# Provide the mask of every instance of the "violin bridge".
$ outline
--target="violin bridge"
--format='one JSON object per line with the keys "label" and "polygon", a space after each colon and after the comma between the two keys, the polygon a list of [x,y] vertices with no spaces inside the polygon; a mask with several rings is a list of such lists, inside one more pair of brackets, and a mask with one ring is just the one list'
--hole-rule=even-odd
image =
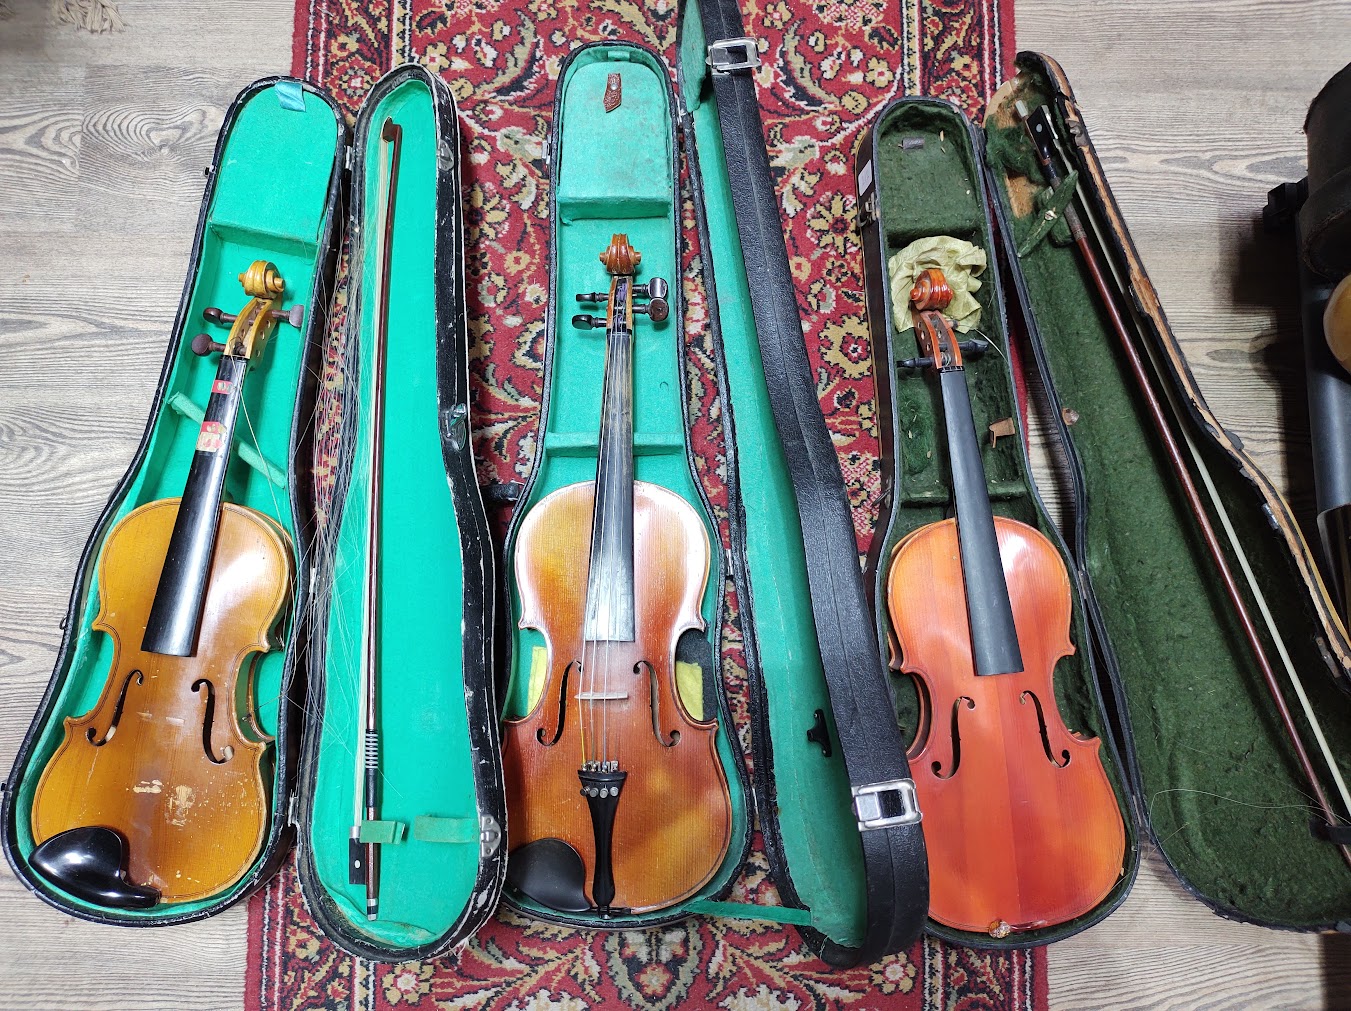
{"label": "violin bridge", "polygon": [[614,701],[629,699],[629,694],[625,692],[611,691],[613,692],[593,691],[578,692],[575,698],[579,701]]}

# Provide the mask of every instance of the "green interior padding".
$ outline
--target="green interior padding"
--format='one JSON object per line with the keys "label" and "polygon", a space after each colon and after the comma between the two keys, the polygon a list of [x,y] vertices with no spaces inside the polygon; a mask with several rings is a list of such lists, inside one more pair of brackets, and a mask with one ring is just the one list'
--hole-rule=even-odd
{"label": "green interior padding", "polygon": [[[273,86],[251,96],[232,122],[215,176],[215,184],[185,321],[188,336],[181,340],[166,383],[164,401],[154,421],[147,452],[116,508],[114,524],[143,503],[181,496],[200,426],[186,405],[193,404],[199,417],[210,396],[219,358],[199,358],[190,351],[190,335],[200,329],[223,341],[229,329],[203,323],[202,309],[213,306],[234,314],[248,301],[237,277],[259,258],[275,263],[286,284],[282,304],[286,307],[309,298],[329,212],[328,197],[338,140],[338,122],[332,107],[313,94],[305,94],[303,111],[285,108]],[[278,487],[237,455],[241,445],[250,445],[264,461],[289,468],[291,432],[304,349],[302,333],[282,323],[245,381],[244,401],[236,429],[236,456],[228,470],[225,499],[254,509],[279,522],[293,538],[292,508],[285,485]],[[96,565],[107,530],[89,561],[88,591],[79,614],[79,630],[56,675],[61,683],[18,787],[15,805],[19,851],[26,860],[34,847],[30,824],[33,793],[44,769],[63,738],[62,719],[83,714],[96,703],[114,661],[111,638],[90,628],[100,606]],[[276,733],[286,650],[275,649],[261,656],[256,666],[256,698],[262,730]],[[159,905],[145,911],[117,910],[119,918],[147,921],[189,913],[227,901],[248,881],[247,877],[225,893],[195,902]],[[67,896],[69,905],[104,914],[107,909]],[[274,818],[288,798],[273,785]]]}
{"label": "green interior padding", "polygon": [[[598,258],[615,233],[625,233],[643,258],[637,280],[659,276],[671,282],[673,317],[659,326],[637,316],[634,350],[635,478],[675,491],[701,515],[713,546],[720,539],[709,521],[687,457],[681,353],[676,328],[681,271],[676,256],[678,217],[667,69],[647,50],[617,43],[583,50],[572,59],[559,85],[562,96],[555,128],[554,156],[558,161],[554,232],[556,331],[552,336],[551,382],[547,419],[530,493],[517,507],[522,516],[548,494],[569,484],[595,481],[605,352],[603,331],[578,331],[570,325],[575,293],[607,289],[609,278]],[[509,718],[525,715],[533,650],[546,644],[537,630],[518,628],[520,607],[508,545],[512,636],[512,672],[503,710]],[[724,713],[719,713],[718,749],[727,773],[733,809],[732,845],[728,859],[698,896],[720,893],[740,867],[739,840],[746,836],[748,814]],[[723,576],[717,550],[701,607],[710,641],[717,642]],[[605,114],[601,99],[610,73],[622,75],[622,105]],[[601,217],[591,177],[603,177],[612,213]],[[566,917],[513,892],[513,902],[555,920]],[[662,911],[661,918],[677,917],[690,911],[680,906]],[[718,669],[703,672],[710,691]],[[630,917],[612,917],[607,924],[623,925]]]}
{"label": "green interior padding", "polygon": [[[312,790],[313,806],[308,839],[319,881],[355,934],[393,949],[426,945],[452,929],[472,896],[479,865],[477,792],[467,724],[463,652],[463,578],[459,529],[442,455],[437,393],[435,291],[449,280],[436,275],[438,135],[431,94],[425,82],[410,78],[362,113],[367,120],[363,158],[361,263],[348,288],[360,294],[356,328],[347,330],[358,342],[343,409],[355,411],[356,436],[351,478],[340,514],[324,645],[321,734]],[[400,839],[380,846],[380,917],[370,922],[365,917],[365,887],[348,883],[348,844],[355,823],[362,727],[358,725],[370,495],[370,420],[377,250],[384,240],[377,227],[381,127],[388,118],[402,128],[389,275],[380,551],[379,635],[380,819],[398,826],[369,826],[367,836]],[[448,824],[472,826],[473,831],[448,831]]]}
{"label": "green interior padding", "polygon": [[[1188,885],[1212,903],[1259,922],[1292,927],[1328,927],[1351,916],[1351,874],[1333,846],[1310,835],[1308,790],[1274,714],[1274,707],[1129,373],[1113,329],[1100,310],[1075,248],[1054,232],[1023,255],[1021,263],[1057,397],[1079,417],[1069,431],[1086,476],[1084,561],[1115,653],[1141,784],[1140,804],[1167,859]],[[1351,706],[1333,684],[1318,646],[1318,627],[1302,580],[1268,520],[1258,493],[1188,415],[1188,424],[1220,492],[1336,756],[1351,754]],[[1021,127],[1009,126],[1014,96],[1035,109],[1051,97],[1050,83],[1037,65],[1024,65],[1018,93],[993,111],[987,127],[989,160],[1019,243],[1035,224],[1028,209],[1027,178],[1042,186],[1042,176]],[[1282,683],[1286,675],[1267,644]],[[1289,705],[1304,724],[1293,696]]]}
{"label": "green interior padding", "polygon": [[[704,66],[705,42],[696,4],[686,4],[682,27],[681,64],[686,74],[684,99],[696,132],[710,242],[704,266],[715,278],[731,416],[734,422],[741,495],[745,512],[745,557],[754,597],[753,604],[772,751],[780,840],[793,891],[811,911],[811,925],[840,945],[861,944],[866,924],[865,874],[848,779],[838,747],[831,758],[806,737],[818,710],[826,714],[831,741],[838,741],[816,637],[795,495],[773,417],[758,346],[716,107],[707,74],[692,71]],[[764,909],[764,918],[780,918],[779,910]]]}
{"label": "green interior padding", "polygon": [[[875,127],[876,173],[885,260],[915,239],[940,234],[964,239],[986,249],[991,265],[982,276],[983,286],[974,293],[983,310],[978,330],[993,346],[981,357],[966,356],[965,373],[994,512],[1038,528],[1061,546],[1027,475],[1019,416],[996,299],[997,250],[983,209],[981,167],[961,114],[946,103],[904,102],[889,107]],[[897,417],[895,440],[895,512],[880,555],[876,588],[879,604],[887,599],[886,581],[892,549],[911,530],[950,517],[952,494],[940,391],[931,371],[897,370],[893,386]],[[1058,707],[1069,730],[1105,739],[1105,719],[1087,655],[1089,644],[1082,601],[1074,593],[1071,637],[1077,652],[1059,661],[1054,674]],[[1115,789],[1127,829],[1127,872],[1097,909],[1119,901],[1131,881],[1137,843],[1120,772],[1107,741],[1099,754]],[[917,690],[912,678],[897,676],[893,683],[901,725],[913,732],[919,715]],[[1073,922],[1009,938],[1020,946],[1058,939],[1097,915],[1095,910]],[[914,328],[897,334],[893,329],[893,350],[897,360],[918,357]],[[931,932],[988,945],[988,935],[972,935],[931,923]],[[1019,433],[998,438],[992,448],[989,425],[1011,418]],[[877,619],[885,642],[891,639],[888,610],[879,605]],[[929,860],[943,860],[941,846],[929,839]],[[879,348],[878,368],[894,366],[881,360]]]}

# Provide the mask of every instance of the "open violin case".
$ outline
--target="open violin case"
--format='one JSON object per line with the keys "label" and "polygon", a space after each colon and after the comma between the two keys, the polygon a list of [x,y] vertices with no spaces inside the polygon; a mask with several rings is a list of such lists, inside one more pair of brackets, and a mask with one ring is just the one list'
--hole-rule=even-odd
{"label": "open violin case", "polygon": [[[187,279],[145,436],[83,553],[52,680],[4,788],[3,850],[22,882],[51,905],[88,920],[134,926],[174,924],[209,916],[240,900],[274,874],[294,841],[303,898],[327,934],[353,953],[390,962],[429,955],[466,940],[495,908],[503,873],[503,804],[491,665],[494,565],[470,448],[459,175],[460,145],[454,104],[445,83],[418,67],[405,67],[376,83],[357,117],[354,147],[338,110],[325,93],[293,79],[266,78],[245,89],[227,112],[210,169]],[[241,697],[239,717],[270,745],[263,763],[270,809],[265,845],[242,877],[215,895],[140,909],[116,908],[72,895],[34,868],[31,814],[35,790],[69,720],[94,708],[109,676],[114,642],[91,627],[100,604],[98,560],[112,525],[140,504],[181,493],[216,367],[189,349],[208,305],[233,313],[244,300],[237,275],[257,259],[274,262],[286,283],[281,307],[306,306],[300,336],[283,323],[248,378],[224,498],[260,511],[282,526],[294,548],[295,577],[277,648],[259,655],[250,680],[257,711]],[[375,159],[386,120],[402,127],[400,165],[389,244],[389,311],[378,621],[380,809],[375,820],[354,814],[364,751],[356,717],[368,551],[372,306],[379,269]],[[352,883],[353,828],[380,849],[380,916],[368,921],[364,885]],[[327,346],[335,267],[345,231],[350,283],[336,308],[344,339]],[[117,713],[125,720],[136,708],[129,689]],[[128,789],[172,790],[172,784],[128,783]],[[342,218],[350,184],[351,217]]]}
{"label": "open violin case", "polygon": [[[1021,947],[1053,942],[1099,921],[1125,900],[1137,871],[1141,838],[1153,839],[1183,886],[1222,915],[1273,927],[1318,931],[1351,928],[1351,871],[1309,801],[1309,790],[1179,482],[1063,217],[1076,182],[1101,229],[1101,252],[1126,282],[1127,324],[1180,442],[1194,445],[1247,558],[1244,563],[1222,539],[1232,569],[1248,565],[1265,604],[1259,603],[1243,575],[1237,580],[1251,615],[1268,608],[1283,645],[1259,621],[1259,634],[1305,741],[1312,738],[1278,656],[1285,649],[1336,756],[1351,752],[1351,648],[1289,506],[1207,408],[1127,232],[1064,74],[1052,59],[1024,52],[1017,73],[992,97],[982,131],[945,100],[902,99],[886,107],[858,149],[855,165],[883,453],[883,499],[868,566],[879,647],[897,661],[886,600],[888,559],[910,532],[945,517],[953,494],[934,385],[901,364],[918,356],[914,330],[895,326],[886,262],[915,239],[943,235],[971,241],[989,256],[976,296],[982,311],[977,330],[991,345],[981,357],[966,356],[966,374],[993,512],[1039,528],[1056,546],[1071,573],[1073,653],[1055,667],[1056,703],[1068,729],[1103,741],[1100,755],[1126,827],[1126,854],[1117,883],[1091,911],[1070,922],[1006,935],[956,930],[930,920],[927,931],[972,946]],[[1060,537],[1037,491],[1026,452],[1010,335],[1022,332],[1042,401],[1063,499]],[[1019,101],[1032,111],[1047,105],[1074,175],[1051,191],[1014,106]],[[898,722],[912,738],[924,708],[913,678],[892,676]],[[929,837],[931,868],[944,860],[943,842]],[[1190,456],[1183,456],[1198,485],[1207,481]]]}

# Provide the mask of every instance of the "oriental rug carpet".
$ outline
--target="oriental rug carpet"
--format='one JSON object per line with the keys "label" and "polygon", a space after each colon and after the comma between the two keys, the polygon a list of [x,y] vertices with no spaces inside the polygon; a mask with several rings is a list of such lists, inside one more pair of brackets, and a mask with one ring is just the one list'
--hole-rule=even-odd
{"label": "oriental rug carpet", "polygon": [[[838,972],[808,953],[792,926],[700,918],[646,932],[589,932],[529,920],[504,910],[459,953],[434,960],[388,965],[355,960],[321,936],[304,907],[291,863],[249,905],[250,953],[245,1002],[250,1011],[305,1009],[485,1009],[489,1011],[599,1011],[717,1007],[731,1011],[857,1009],[1038,1009],[1046,1007],[1045,950],[1005,954],[972,951],[929,938],[875,965]],[[560,63],[573,46],[602,38],[649,45],[675,63],[676,0],[518,0],[453,0],[441,6],[406,0],[297,0],[292,72],[330,91],[351,118],[373,82],[393,65],[415,60],[442,74],[458,101],[466,156],[463,168],[467,285],[476,452],[484,485],[523,481],[533,461],[548,278],[548,171],[543,157]],[[876,112],[891,99],[916,93],[947,97],[977,117],[1013,57],[1012,0],[748,0],[742,7],[747,31],[763,40],[757,83],[809,354],[825,416],[835,439],[861,542],[872,531],[878,493],[876,426],[851,173],[852,151]],[[724,539],[727,535],[721,429],[692,211],[685,202],[685,305],[695,451]],[[750,762],[743,661],[734,605],[723,638],[723,672],[745,761]],[[729,899],[775,906],[779,900],[757,841]]]}

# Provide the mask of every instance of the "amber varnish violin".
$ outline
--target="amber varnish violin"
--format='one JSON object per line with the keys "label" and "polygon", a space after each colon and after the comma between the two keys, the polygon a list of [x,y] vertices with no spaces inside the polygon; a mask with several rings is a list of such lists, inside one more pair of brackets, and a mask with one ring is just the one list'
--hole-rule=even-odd
{"label": "amber varnish violin", "polygon": [[1124,826],[1115,795],[1099,756],[1101,741],[1067,731],[1058,711],[1053,679],[1056,662],[1072,653],[1070,582],[1062,556],[1040,530],[992,513],[964,374],[961,347],[941,310],[953,297],[940,271],[922,271],[910,299],[923,364],[939,373],[957,516],[913,530],[894,549],[887,585],[889,611],[903,670],[919,681],[922,708],[919,731],[909,754],[930,854],[930,917],[948,926],[998,937],[1066,922],[1091,911],[1109,893],[1121,874],[1125,850]]}
{"label": "amber varnish violin", "polygon": [[262,769],[271,741],[258,726],[251,674],[258,654],[270,648],[294,579],[289,536],[276,521],[254,510],[221,500],[245,376],[280,319],[299,327],[302,308],[279,309],[284,283],[273,264],[258,260],[239,278],[250,301],[236,317],[209,308],[206,318],[232,328],[223,346],[200,334],[192,345],[196,354],[222,353],[182,497],[148,502],[125,516],[106,537],[98,565],[100,609],[92,627],[112,637],[115,657],[99,700],[87,714],[65,719],[64,740],[44,770],[32,803],[33,867],[74,895],[102,905],[133,909],[216,896],[244,876],[263,847],[269,822],[269,793]]}
{"label": "amber varnish violin", "polygon": [[[716,749],[717,722],[692,720],[675,687],[675,649],[682,632],[705,627],[699,608],[710,569],[710,541],[698,513],[674,492],[633,478],[633,414],[634,312],[660,323],[668,314],[666,282],[634,283],[640,255],[620,234],[599,257],[612,277],[609,292],[577,296],[607,306],[605,319],[583,315],[573,318],[578,328],[605,327],[607,348],[596,481],[561,487],[540,501],[521,523],[514,568],[522,606],[521,627],[538,629],[548,644],[548,676],[533,712],[504,726],[504,762],[509,812],[509,878],[523,893],[556,910],[607,915],[667,908],[694,893],[714,876],[730,845],[731,809],[727,781]],[[634,305],[634,295],[649,298],[647,305]]]}

